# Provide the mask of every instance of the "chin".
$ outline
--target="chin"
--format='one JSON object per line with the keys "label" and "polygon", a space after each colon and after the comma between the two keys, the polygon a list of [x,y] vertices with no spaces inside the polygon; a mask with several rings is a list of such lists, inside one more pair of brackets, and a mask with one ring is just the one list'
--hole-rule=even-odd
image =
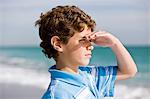
{"label": "chin", "polygon": [[80,65],[81,66],[87,66],[89,63],[89,61],[83,61],[85,62],[81,62]]}

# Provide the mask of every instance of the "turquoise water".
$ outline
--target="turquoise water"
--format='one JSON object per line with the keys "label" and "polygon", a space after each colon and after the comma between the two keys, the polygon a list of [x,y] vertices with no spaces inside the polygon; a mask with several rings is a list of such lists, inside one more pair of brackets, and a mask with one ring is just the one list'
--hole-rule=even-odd
{"label": "turquoise water", "polygon": [[[15,58],[15,62],[17,62],[16,61],[20,63],[18,64],[22,64],[21,67],[21,68],[25,68],[28,66],[23,63],[25,62],[21,63],[21,59],[26,60],[27,63],[33,62],[35,64],[29,65],[31,66],[27,68],[36,69],[43,69],[46,73],[47,71],[48,66],[50,66],[55,63],[53,60],[50,60],[45,57],[41,51],[41,48],[37,47],[8,47],[2,48],[1,46],[0,51],[0,56],[1,60],[0,62],[7,61],[10,65],[10,61],[9,63],[10,59],[12,63],[12,59]],[[127,83],[133,85],[144,85],[146,86],[150,84],[148,83],[150,80],[149,81],[150,69],[150,47],[137,47],[129,46],[131,47],[126,47],[129,52],[132,56],[135,61],[136,65],[137,63],[138,71],[139,71],[136,77],[133,78],[124,82],[123,80],[123,83]],[[116,65],[117,63],[115,57],[115,56],[109,48],[95,47],[93,51],[93,54],[91,59],[90,64],[101,65],[107,66],[110,65]],[[37,65],[40,64],[41,64],[42,62],[42,65]],[[21,65],[16,65],[16,66],[20,66]]]}

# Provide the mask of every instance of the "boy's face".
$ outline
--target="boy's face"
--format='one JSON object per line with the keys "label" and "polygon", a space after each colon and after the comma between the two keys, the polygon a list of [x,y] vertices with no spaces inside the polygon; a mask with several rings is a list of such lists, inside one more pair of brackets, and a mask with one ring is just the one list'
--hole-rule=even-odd
{"label": "boy's face", "polygon": [[91,29],[89,29],[85,28],[82,32],[78,33],[76,33],[72,36],[74,37],[71,37],[66,45],[63,45],[63,53],[61,54],[64,60],[65,61],[70,64],[72,65],[79,66],[79,65],[83,66],[88,65],[91,57],[91,53],[92,55],[91,51],[93,47],[90,41],[86,39],[87,35],[89,35],[91,33]]}

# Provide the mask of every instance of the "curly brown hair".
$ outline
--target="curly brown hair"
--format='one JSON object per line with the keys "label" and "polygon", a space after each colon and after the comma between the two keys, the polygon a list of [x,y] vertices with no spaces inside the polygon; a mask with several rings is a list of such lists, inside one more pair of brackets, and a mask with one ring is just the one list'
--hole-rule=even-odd
{"label": "curly brown hair", "polygon": [[38,25],[39,27],[39,35],[41,40],[40,47],[42,47],[43,50],[42,51],[48,58],[52,58],[53,57],[56,61],[56,59],[58,55],[57,50],[54,49],[50,42],[51,38],[54,36],[58,36],[60,39],[62,43],[67,44],[70,37],[71,38],[74,34],[74,33],[78,32],[82,32],[84,30],[85,26],[85,25],[93,31],[96,24],[94,20],[88,15],[80,9],[79,8],[75,6],[71,6],[67,5],[68,6],[58,6],[47,12],[45,14],[41,13],[40,19],[36,21],[35,25]]}

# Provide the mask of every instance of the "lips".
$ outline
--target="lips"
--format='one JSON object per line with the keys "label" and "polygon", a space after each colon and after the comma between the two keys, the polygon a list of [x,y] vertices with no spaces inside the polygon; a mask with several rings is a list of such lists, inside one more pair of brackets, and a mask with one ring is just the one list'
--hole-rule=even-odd
{"label": "lips", "polygon": [[90,58],[91,56],[91,54],[85,54],[85,56]]}

